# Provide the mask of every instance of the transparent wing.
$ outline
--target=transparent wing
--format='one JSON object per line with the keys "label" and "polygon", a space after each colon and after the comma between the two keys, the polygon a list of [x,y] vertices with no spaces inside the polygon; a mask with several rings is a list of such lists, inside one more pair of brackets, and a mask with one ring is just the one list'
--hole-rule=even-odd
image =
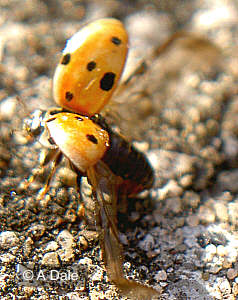
{"label": "transparent wing", "polygon": [[[106,113],[107,120],[112,124],[118,124],[122,134],[129,140],[135,139],[146,141],[151,141],[153,134],[160,136],[160,139],[166,140],[164,127],[184,127],[185,122],[191,122],[186,111],[197,104],[191,96],[191,101],[184,105],[184,99],[189,96],[182,94],[186,92],[184,88],[184,81],[189,79],[189,74],[198,74],[198,77],[205,73],[209,77],[213,76],[221,66],[222,58],[221,52],[219,48],[206,38],[192,33],[184,32],[178,32],[173,35],[163,44],[153,50],[150,56],[143,60],[135,70],[121,85],[117,90],[111,102],[111,106]],[[184,112],[181,117],[177,113],[179,110]]]}
{"label": "transparent wing", "polygon": [[114,175],[101,160],[96,166],[89,168],[87,175],[93,190],[93,194],[96,205],[96,223],[100,238],[100,243],[103,254],[104,263],[109,277],[119,289],[122,294],[132,299],[137,299],[141,300],[146,299],[150,299],[160,294],[152,288],[125,278],[123,272],[123,261],[122,246],[120,242],[117,226],[117,204],[118,188],[121,182],[120,178]]}

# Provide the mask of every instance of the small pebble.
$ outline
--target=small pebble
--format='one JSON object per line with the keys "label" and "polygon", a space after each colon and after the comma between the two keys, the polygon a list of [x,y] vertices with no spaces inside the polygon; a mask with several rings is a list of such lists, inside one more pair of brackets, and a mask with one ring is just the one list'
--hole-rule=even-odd
{"label": "small pebble", "polygon": [[219,256],[223,256],[222,257],[227,255],[228,253],[227,248],[222,245],[218,245],[217,248],[217,253]]}
{"label": "small pebble", "polygon": [[180,178],[179,180],[179,184],[184,188],[185,188],[191,185],[193,181],[193,176],[189,174],[190,175],[185,175]]}
{"label": "small pebble", "polygon": [[173,212],[175,214],[181,213],[182,209],[182,205],[181,200],[179,197],[174,197],[172,198],[168,198],[166,201],[165,212]]}
{"label": "small pebble", "polygon": [[41,262],[43,264],[41,265],[50,266],[59,266],[60,264],[57,253],[55,252],[49,252],[45,254],[44,255]]}
{"label": "small pebble", "polygon": [[28,237],[25,242],[23,246],[24,255],[27,256],[29,256],[32,250],[32,248],[34,244],[33,240],[29,237]]}
{"label": "small pebble", "polygon": [[161,252],[159,248],[156,249],[152,251],[148,251],[146,254],[149,259],[153,258],[159,255],[160,253]]}
{"label": "small pebble", "polygon": [[199,217],[203,223],[214,223],[215,221],[215,215],[214,211],[210,208],[204,205],[202,205],[201,207],[200,205],[199,212]]}
{"label": "small pebble", "polygon": [[103,274],[104,270],[100,268],[100,269],[98,268],[91,278],[92,281],[96,281],[101,282],[103,279]]}
{"label": "small pebble", "polygon": [[233,280],[237,275],[237,270],[233,268],[231,268],[227,270],[227,277],[229,280]]}
{"label": "small pebble", "polygon": [[198,204],[199,206],[200,200],[200,196],[196,193],[192,191],[186,191],[184,194],[183,199],[183,203],[184,201],[186,205],[189,206],[194,207],[192,208],[197,208]]}
{"label": "small pebble", "polygon": [[178,184],[175,180],[170,180],[164,187],[158,190],[159,192],[159,196],[160,200],[163,200],[167,198],[168,197],[176,197],[181,195],[183,191],[183,190]]}
{"label": "small pebble", "polygon": [[158,271],[156,275],[155,274],[154,278],[157,282],[162,281],[166,281],[167,279],[167,273],[163,270],[159,271]]}
{"label": "small pebble", "polygon": [[7,264],[12,262],[14,261],[16,257],[13,255],[9,253],[5,253],[1,255],[0,256],[0,261],[3,263],[7,263]]}
{"label": "small pebble", "polygon": [[220,265],[212,265],[214,266],[210,267],[209,272],[212,274],[217,274],[222,270],[222,266]]}
{"label": "small pebble", "polygon": [[232,284],[232,293],[235,295],[233,296],[237,296],[238,294],[238,284],[234,282]]}
{"label": "small pebble", "polygon": [[70,248],[74,246],[74,239],[71,233],[67,230],[64,230],[60,232],[57,237],[57,241],[63,249],[64,248]]}
{"label": "small pebble", "polygon": [[78,243],[76,244],[78,244],[80,249],[85,250],[88,248],[88,242],[86,238],[82,235],[80,235],[78,239]]}
{"label": "small pebble", "polygon": [[129,220],[132,222],[136,222],[138,219],[139,221],[140,215],[137,211],[133,211],[133,213],[132,211],[129,217]]}
{"label": "small pebble", "polygon": [[224,203],[218,202],[214,204],[214,208],[216,213],[217,218],[222,222],[227,222],[229,217],[228,216],[228,211],[227,207]]}
{"label": "small pebble", "polygon": [[202,274],[202,279],[206,281],[209,280],[210,274],[207,272],[203,273]]}
{"label": "small pebble", "polygon": [[147,234],[145,238],[141,241],[139,242],[138,246],[143,250],[147,252],[147,251],[151,251],[154,247],[155,243],[154,238],[152,235],[148,234]]}
{"label": "small pebble", "polygon": [[224,258],[223,265],[222,263],[223,268],[227,269],[232,267],[232,262],[231,262],[226,258]]}
{"label": "small pebble", "polygon": [[199,217],[196,215],[190,215],[192,216],[188,216],[186,220],[188,225],[191,226],[195,227],[196,226],[199,224]]}
{"label": "small pebble", "polygon": [[38,239],[39,238],[44,234],[46,229],[45,226],[41,224],[36,224],[38,225],[33,225],[29,228],[28,232],[32,234],[34,238]]}
{"label": "small pebble", "polygon": [[198,10],[196,14],[194,14],[193,19],[193,21],[195,28],[199,28],[200,32],[202,30],[206,30],[210,29],[211,30],[221,26],[225,26],[224,27],[230,23],[235,23],[237,19],[237,15],[235,7],[232,7],[232,5],[228,5],[228,3],[233,3],[229,1],[227,2],[220,2],[214,1],[215,5],[209,9],[202,9]]}
{"label": "small pebble", "polygon": [[0,248],[7,249],[11,248],[18,245],[19,244],[19,240],[15,233],[12,231],[4,231],[0,233]]}
{"label": "small pebble", "polygon": [[61,249],[57,250],[57,252],[61,260],[61,261],[65,262],[69,262],[73,260],[75,256],[74,251],[72,248],[63,248],[65,249]]}
{"label": "small pebble", "polygon": [[10,97],[1,102],[0,107],[0,119],[6,120],[10,120],[16,112],[16,109],[18,105],[18,102],[14,96],[14,98]]}
{"label": "small pebble", "polygon": [[217,249],[216,251],[216,246],[212,244],[210,244],[205,247],[206,255],[205,261],[209,262],[212,261],[213,258],[216,253]]}
{"label": "small pebble", "polygon": [[86,257],[84,258],[83,258],[79,260],[79,264],[85,265],[89,266],[93,264],[92,260],[90,258]]}
{"label": "small pebble", "polygon": [[225,191],[229,191],[234,193],[238,192],[238,188],[237,184],[238,180],[238,170],[236,169],[234,170],[228,171],[224,171],[219,174],[217,179],[218,183],[223,190]]}
{"label": "small pebble", "polygon": [[122,233],[120,233],[119,238],[120,238],[120,242],[124,245],[128,245],[128,239],[126,235]]}
{"label": "small pebble", "polygon": [[233,225],[238,225],[238,202],[236,201],[232,202],[228,204],[228,209],[229,219]]}
{"label": "small pebble", "polygon": [[133,143],[133,147],[134,145],[136,149],[141,152],[145,152],[149,150],[149,144],[147,142],[141,141],[140,142],[136,141],[134,142]]}
{"label": "small pebble", "polygon": [[229,281],[226,279],[220,278],[222,279],[218,279],[219,284],[219,288],[222,293],[227,295],[231,293],[231,287]]}
{"label": "small pebble", "polygon": [[45,247],[45,251],[47,252],[48,251],[52,251],[50,252],[55,251],[57,250],[59,246],[58,246],[57,242],[53,241],[49,242]]}
{"label": "small pebble", "polygon": [[212,244],[208,244],[210,245],[207,245],[205,249],[207,253],[210,253],[211,255],[215,255],[217,251],[216,246]]}

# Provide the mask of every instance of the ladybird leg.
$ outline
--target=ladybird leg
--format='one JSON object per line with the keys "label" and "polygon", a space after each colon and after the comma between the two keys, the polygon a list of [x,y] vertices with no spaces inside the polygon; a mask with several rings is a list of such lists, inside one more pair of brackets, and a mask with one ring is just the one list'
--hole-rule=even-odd
{"label": "ladybird leg", "polygon": [[76,180],[76,185],[77,191],[80,195],[81,185],[81,180],[83,176],[82,173],[77,170],[75,170],[75,171],[77,175]]}
{"label": "ladybird leg", "polygon": [[142,60],[136,68],[132,72],[121,84],[117,89],[115,95],[117,95],[124,91],[132,82],[131,81],[138,77],[144,75],[155,58],[159,56],[168,50],[168,49],[173,43],[175,41],[180,38],[187,37],[191,36],[190,35],[189,33],[181,31],[182,32],[177,32],[172,35],[163,43],[153,49],[151,53],[148,57],[146,61],[143,58]]}
{"label": "ladybird leg", "polygon": [[79,203],[77,211],[77,214],[81,219],[86,220],[85,214],[85,210],[84,203],[80,200],[82,199],[81,192],[81,182],[83,175],[74,165],[71,161],[69,161],[70,167],[76,174],[76,187],[79,197]]}
{"label": "ladybird leg", "polygon": [[40,154],[39,161],[39,166],[31,172],[34,173],[27,178],[29,179],[25,179],[25,181],[21,184],[20,188],[23,189],[28,189],[32,182],[34,182],[37,177],[44,172],[45,167],[49,164],[50,161],[54,160],[56,154],[58,150],[59,149],[43,149]]}
{"label": "ladybird leg", "polygon": [[49,189],[50,183],[54,175],[57,168],[61,161],[63,156],[62,152],[58,151],[55,156],[54,161],[53,159],[52,166],[50,172],[50,173],[47,178],[46,182],[44,186],[39,192],[38,197],[37,195],[37,200],[39,200],[43,199],[43,198],[48,191]]}
{"label": "ladybird leg", "polygon": [[92,187],[89,183],[86,177],[81,178],[80,187],[80,199],[82,200],[80,204],[79,205],[78,212],[80,216],[82,216],[86,226],[87,230],[95,232],[97,227],[96,222],[96,214],[97,216],[95,202],[93,198]]}
{"label": "ladybird leg", "polygon": [[29,117],[29,116],[31,113],[27,106],[25,101],[18,95],[17,94],[16,99],[18,102],[22,107],[25,117]]}
{"label": "ladybird leg", "polygon": [[[138,77],[143,75],[147,72],[148,68],[148,62],[143,59],[135,69],[133,70],[131,74],[129,74],[127,78],[121,82],[120,86],[119,86],[115,92],[115,96],[119,95],[132,84],[133,84]],[[109,102],[109,105],[113,105],[112,103],[110,104]]]}
{"label": "ladybird leg", "polygon": [[[77,175],[76,180],[76,185],[77,191],[80,196],[80,200],[81,198],[81,181],[83,176],[82,173],[77,170],[75,170]],[[77,215],[81,218],[85,220],[86,219],[85,214],[85,207],[83,202],[81,201],[79,201],[79,203],[77,211]],[[74,169],[76,169],[73,166],[71,167]]]}
{"label": "ladybird leg", "polygon": [[142,61],[137,67],[122,84],[123,86],[127,87],[130,82],[134,77],[138,77],[141,76],[147,71],[148,67],[148,66],[145,60],[142,60]]}
{"label": "ladybird leg", "polygon": [[173,44],[177,40],[181,38],[191,38],[191,33],[184,31],[180,31],[173,33],[166,41],[156,47],[155,48],[152,53],[151,58],[151,60],[159,56],[168,50]]}

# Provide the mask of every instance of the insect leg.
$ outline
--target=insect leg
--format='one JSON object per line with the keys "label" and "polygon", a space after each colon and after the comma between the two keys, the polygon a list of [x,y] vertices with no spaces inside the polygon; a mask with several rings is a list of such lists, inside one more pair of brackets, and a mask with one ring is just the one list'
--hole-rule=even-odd
{"label": "insect leg", "polygon": [[28,188],[32,182],[34,182],[37,177],[44,172],[45,167],[53,160],[58,150],[59,149],[51,149],[49,150],[43,149],[39,158],[40,164],[37,168],[32,171],[33,174],[30,175],[21,186],[22,189],[28,189]]}
{"label": "insect leg", "polygon": [[44,186],[40,191],[37,198],[39,200],[43,199],[43,198],[49,189],[50,183],[60,162],[61,162],[63,156],[62,152],[60,152],[57,148],[57,152],[55,154],[54,160],[52,162],[52,166],[50,172],[50,173],[47,178],[46,182]]}

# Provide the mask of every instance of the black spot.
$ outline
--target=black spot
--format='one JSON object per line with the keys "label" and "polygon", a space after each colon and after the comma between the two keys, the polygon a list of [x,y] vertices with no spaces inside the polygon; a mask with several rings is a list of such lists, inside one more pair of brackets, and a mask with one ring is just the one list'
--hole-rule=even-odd
{"label": "black spot", "polygon": [[83,118],[82,118],[78,116],[74,118],[80,121],[84,121]]}
{"label": "black spot", "polygon": [[122,41],[118,38],[116,37],[112,37],[111,42],[112,40],[112,44],[113,43],[116,45],[120,45]]}
{"label": "black spot", "polygon": [[86,136],[88,140],[95,144],[98,144],[98,142],[95,136],[90,134],[87,134]]}
{"label": "black spot", "polygon": [[68,102],[72,100],[73,98],[73,94],[71,92],[67,91],[65,94],[65,97]]}
{"label": "black spot", "polygon": [[51,137],[49,138],[48,139],[48,140],[51,145],[55,145],[55,143],[52,137]]}
{"label": "black spot", "polygon": [[69,53],[67,54],[66,54],[62,57],[61,62],[61,64],[66,65],[70,62],[70,59],[71,57]]}
{"label": "black spot", "polygon": [[111,87],[112,89],[114,83],[115,75],[113,72],[108,72],[107,74],[106,72],[100,81],[100,88],[105,91],[107,91],[111,90]]}
{"label": "black spot", "polygon": [[87,64],[87,70],[89,71],[93,71],[91,70],[95,69],[96,65],[96,62],[94,61],[92,61]]}

